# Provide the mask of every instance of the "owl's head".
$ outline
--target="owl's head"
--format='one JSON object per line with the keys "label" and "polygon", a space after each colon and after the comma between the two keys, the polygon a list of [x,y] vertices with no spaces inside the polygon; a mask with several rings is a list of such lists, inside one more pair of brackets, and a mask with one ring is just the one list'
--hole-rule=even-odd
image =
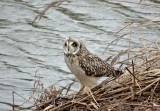
{"label": "owl's head", "polygon": [[81,47],[81,45],[82,45],[80,40],[73,38],[70,37],[66,39],[64,43],[63,49],[65,54],[71,54],[75,55],[76,54],[80,51]]}

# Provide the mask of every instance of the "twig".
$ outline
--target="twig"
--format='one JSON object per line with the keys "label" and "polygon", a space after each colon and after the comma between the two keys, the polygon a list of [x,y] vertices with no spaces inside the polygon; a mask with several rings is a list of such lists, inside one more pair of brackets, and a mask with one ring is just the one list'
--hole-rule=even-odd
{"label": "twig", "polygon": [[144,83],[141,81],[136,77],[135,77],[134,73],[133,75],[132,72],[127,68],[129,67],[125,67],[129,73],[130,74],[137,80],[140,82],[142,82],[144,84],[146,83]]}
{"label": "twig", "polygon": [[32,104],[35,104],[31,102],[19,94],[14,91],[12,91],[13,104],[13,108],[12,106],[13,111],[15,110],[15,104],[14,100],[15,100],[14,94],[18,95],[20,97]]}
{"label": "twig", "polygon": [[115,33],[117,34],[123,30],[124,29],[133,24],[135,22],[131,22],[129,23],[118,31]]}
{"label": "twig", "polygon": [[15,107],[13,106],[15,105],[14,100],[15,100],[14,97],[14,91],[12,91],[12,100],[13,102],[12,107],[13,111],[14,111]]}
{"label": "twig", "polygon": [[141,4],[142,0],[140,0],[139,3],[140,4]]}
{"label": "twig", "polygon": [[[133,95],[135,95],[136,90],[135,87],[136,87],[135,82],[136,84],[135,80],[135,76],[134,63],[132,59],[132,74],[134,75],[133,78],[133,86],[134,84],[133,89]],[[135,96],[133,96],[133,97],[134,97]]]}
{"label": "twig", "polygon": [[74,80],[73,82],[69,84],[67,89],[66,94],[67,95],[71,87],[75,82]]}
{"label": "twig", "polygon": [[[160,81],[160,78],[156,78],[158,79],[154,79],[156,80],[150,84],[142,89],[135,93],[136,95],[144,91],[150,87],[157,82]],[[134,95],[131,95],[127,97],[122,100],[123,101],[124,101],[132,97]]]}
{"label": "twig", "polygon": [[115,41],[116,43],[121,39],[127,35],[131,33],[127,33],[125,34],[124,34],[119,37],[115,39],[111,42],[110,42],[103,52],[102,55],[103,55],[111,44],[112,46]]}
{"label": "twig", "polygon": [[89,87],[89,91],[92,97],[96,104],[97,104],[98,108],[100,108],[100,106],[93,95],[92,91],[91,91]]}
{"label": "twig", "polygon": [[129,51],[127,50],[123,51],[121,51],[113,58],[111,62],[111,66],[112,66],[116,63],[117,59],[121,58],[119,57],[127,53]]}
{"label": "twig", "polygon": [[35,21],[36,20],[38,19],[38,16],[40,21],[41,18],[46,12],[49,8],[54,7],[58,7],[61,3],[65,1],[66,0],[57,0],[59,1],[55,1],[49,4],[45,9],[40,12],[39,13],[32,22],[32,25]]}

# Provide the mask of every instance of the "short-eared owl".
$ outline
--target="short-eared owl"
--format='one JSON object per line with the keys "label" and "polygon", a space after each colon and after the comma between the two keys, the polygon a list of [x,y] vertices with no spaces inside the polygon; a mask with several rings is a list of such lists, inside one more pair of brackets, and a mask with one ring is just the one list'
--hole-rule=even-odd
{"label": "short-eared owl", "polygon": [[70,38],[69,36],[69,38],[65,40],[63,48],[64,48],[64,55],[65,61],[68,67],[71,71],[76,77],[79,81],[80,82],[80,86],[79,90],[82,90],[80,89],[84,88],[84,93],[89,93],[89,89],[97,85],[97,81],[99,77],[105,76],[110,77],[116,77],[117,74],[113,67],[112,67],[107,63],[100,58],[94,54],[93,54],[89,51],[87,49],[84,44],[79,40],[74,38]]}

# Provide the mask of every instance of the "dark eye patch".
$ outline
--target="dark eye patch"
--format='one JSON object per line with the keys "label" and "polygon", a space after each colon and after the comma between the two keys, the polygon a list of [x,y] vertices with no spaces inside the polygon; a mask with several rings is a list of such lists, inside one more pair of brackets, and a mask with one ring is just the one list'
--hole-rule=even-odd
{"label": "dark eye patch", "polygon": [[74,47],[77,47],[78,46],[77,43],[73,42],[75,43],[72,43],[73,48]]}
{"label": "dark eye patch", "polygon": [[67,43],[65,42],[64,46],[67,46]]}

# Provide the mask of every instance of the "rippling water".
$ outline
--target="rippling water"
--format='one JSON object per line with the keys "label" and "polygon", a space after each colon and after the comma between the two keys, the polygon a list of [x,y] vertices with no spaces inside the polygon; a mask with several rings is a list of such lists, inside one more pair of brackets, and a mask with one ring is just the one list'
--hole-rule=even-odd
{"label": "rippling water", "polygon": [[[68,78],[74,78],[66,66],[63,59],[63,52],[62,48],[64,39],[70,36],[73,37],[81,38],[85,43],[90,50],[103,58],[107,58],[107,57],[120,51],[128,48],[129,36],[131,36],[131,45],[134,47],[139,47],[141,43],[139,39],[140,38],[151,40],[156,40],[154,39],[160,38],[160,27],[158,23],[154,24],[150,24],[149,20],[154,18],[160,16],[160,1],[156,0],[142,0],[142,4],[136,4],[140,1],[134,0],[135,3],[123,2],[119,2],[104,0],[79,0],[81,1],[72,0],[64,2],[60,7],[50,9],[40,21],[36,21],[33,26],[31,22],[39,11],[41,11],[48,4],[52,2],[52,0],[1,0],[0,3],[0,110],[4,110],[11,109],[12,99],[12,91],[16,91],[17,93],[26,95],[30,93],[33,88],[34,82],[38,79],[35,75],[35,73],[38,69],[38,73],[45,87],[61,79]],[[132,30],[132,34],[127,35],[122,39],[114,46],[110,47],[102,56],[102,54],[106,47],[111,41],[124,34],[131,32]],[[114,34],[119,30],[125,26],[127,21],[133,21],[135,22],[132,26],[127,28],[116,35]],[[16,102],[17,104],[22,103],[22,100],[17,97]],[[62,86],[63,85],[70,82],[69,81],[60,82]],[[136,22],[145,22],[141,24]]]}

